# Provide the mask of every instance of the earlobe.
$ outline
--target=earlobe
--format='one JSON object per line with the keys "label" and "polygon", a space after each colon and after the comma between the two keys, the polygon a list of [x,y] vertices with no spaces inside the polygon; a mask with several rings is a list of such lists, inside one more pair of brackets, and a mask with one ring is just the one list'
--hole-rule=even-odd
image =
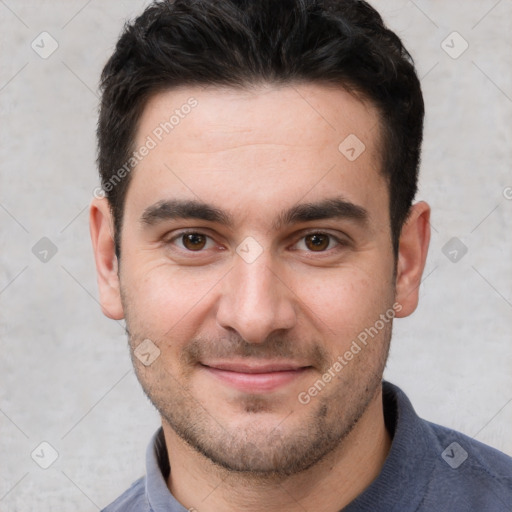
{"label": "earlobe", "polygon": [[120,292],[120,287],[118,273],[118,264],[115,249],[113,235],[113,222],[107,198],[95,199],[91,202],[89,219],[90,221],[90,232],[95,259],[100,300],[103,313],[108,317],[117,320],[124,318]]}
{"label": "earlobe", "polygon": [[419,297],[419,289],[426,260],[430,239],[430,206],[425,202],[421,201],[412,206],[408,218],[404,224],[400,237],[396,282],[396,301],[403,306],[397,317],[405,317],[413,313],[417,306]]}

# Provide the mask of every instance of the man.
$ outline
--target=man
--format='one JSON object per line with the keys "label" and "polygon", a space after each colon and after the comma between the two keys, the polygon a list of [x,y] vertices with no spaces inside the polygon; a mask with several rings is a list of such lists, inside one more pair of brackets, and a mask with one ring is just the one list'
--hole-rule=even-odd
{"label": "man", "polygon": [[223,0],[180,0],[152,4],[134,23],[127,26],[102,74],[102,102],[98,128],[100,172],[104,194],[91,204],[90,221],[103,312],[112,319],[125,319],[133,363],[141,386],[161,415],[162,425],[147,448],[147,474],[104,510],[109,511],[359,511],[506,511],[512,506],[512,459],[461,434],[418,418],[403,391],[382,380],[394,318],[408,316],[415,310],[429,243],[429,205],[415,202],[425,106],[410,55],[372,7],[357,0]]}

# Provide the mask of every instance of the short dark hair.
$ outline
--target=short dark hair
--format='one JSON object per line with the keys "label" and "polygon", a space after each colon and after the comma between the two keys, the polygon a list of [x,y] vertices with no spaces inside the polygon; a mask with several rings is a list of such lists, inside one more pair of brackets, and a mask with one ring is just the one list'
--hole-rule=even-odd
{"label": "short dark hair", "polygon": [[[396,34],[387,28],[378,12],[363,0],[167,0],[152,3],[134,22],[126,24],[114,52],[103,69],[100,85],[102,96],[97,132],[98,142],[98,165],[102,184],[114,218],[116,254],[120,257],[120,237],[125,197],[131,174],[125,170],[131,156],[139,119],[149,98],[159,92],[187,85],[216,85],[245,89],[261,83],[285,85],[303,82],[339,86],[370,101],[378,109],[380,121],[380,149],[382,156],[382,173],[388,181],[390,200],[389,208],[393,248],[396,258],[401,228],[408,215],[417,187],[423,129],[424,106],[420,83],[415,71],[413,59]],[[124,165],[125,171],[119,180],[119,171]]]}

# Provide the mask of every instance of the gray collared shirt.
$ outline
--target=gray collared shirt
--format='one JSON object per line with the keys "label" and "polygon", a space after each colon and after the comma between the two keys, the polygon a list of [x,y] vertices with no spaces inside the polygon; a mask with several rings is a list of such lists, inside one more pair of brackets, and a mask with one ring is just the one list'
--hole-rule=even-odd
{"label": "gray collared shirt", "polygon": [[[406,395],[397,387],[387,382],[383,382],[383,400],[386,425],[393,439],[391,448],[380,474],[369,487],[345,508],[343,512],[508,512],[512,512],[512,458],[494,449],[460,433],[424,420],[418,417]],[[170,470],[163,432],[161,427],[153,436],[146,453],[146,476],[138,480],[102,512],[188,512],[186,508],[173,497],[165,483]],[[202,510],[198,503],[189,505],[192,509]]]}

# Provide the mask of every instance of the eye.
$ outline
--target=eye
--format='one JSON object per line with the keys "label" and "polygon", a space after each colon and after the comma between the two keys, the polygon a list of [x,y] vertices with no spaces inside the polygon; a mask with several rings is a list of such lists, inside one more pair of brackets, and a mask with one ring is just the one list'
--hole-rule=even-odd
{"label": "eye", "polygon": [[[169,243],[176,244],[180,248],[187,251],[195,252],[199,252],[206,248],[208,248],[213,244],[213,240],[208,236],[202,233],[194,231],[188,231],[186,232],[182,232],[178,234],[168,241]],[[208,246],[209,241],[210,245]]]}
{"label": "eye", "polygon": [[330,234],[321,232],[313,232],[303,236],[300,240],[296,245],[299,250],[305,250],[309,252],[325,252],[330,249],[344,244],[337,238]]}
{"label": "eye", "polygon": [[[323,253],[347,245],[343,241],[331,234],[322,232],[312,232],[304,235],[294,246],[295,249],[310,252]],[[167,243],[175,245],[181,250],[189,252],[201,252],[207,249],[212,248],[215,244],[211,237],[201,232],[195,231],[182,231],[171,238]]]}

